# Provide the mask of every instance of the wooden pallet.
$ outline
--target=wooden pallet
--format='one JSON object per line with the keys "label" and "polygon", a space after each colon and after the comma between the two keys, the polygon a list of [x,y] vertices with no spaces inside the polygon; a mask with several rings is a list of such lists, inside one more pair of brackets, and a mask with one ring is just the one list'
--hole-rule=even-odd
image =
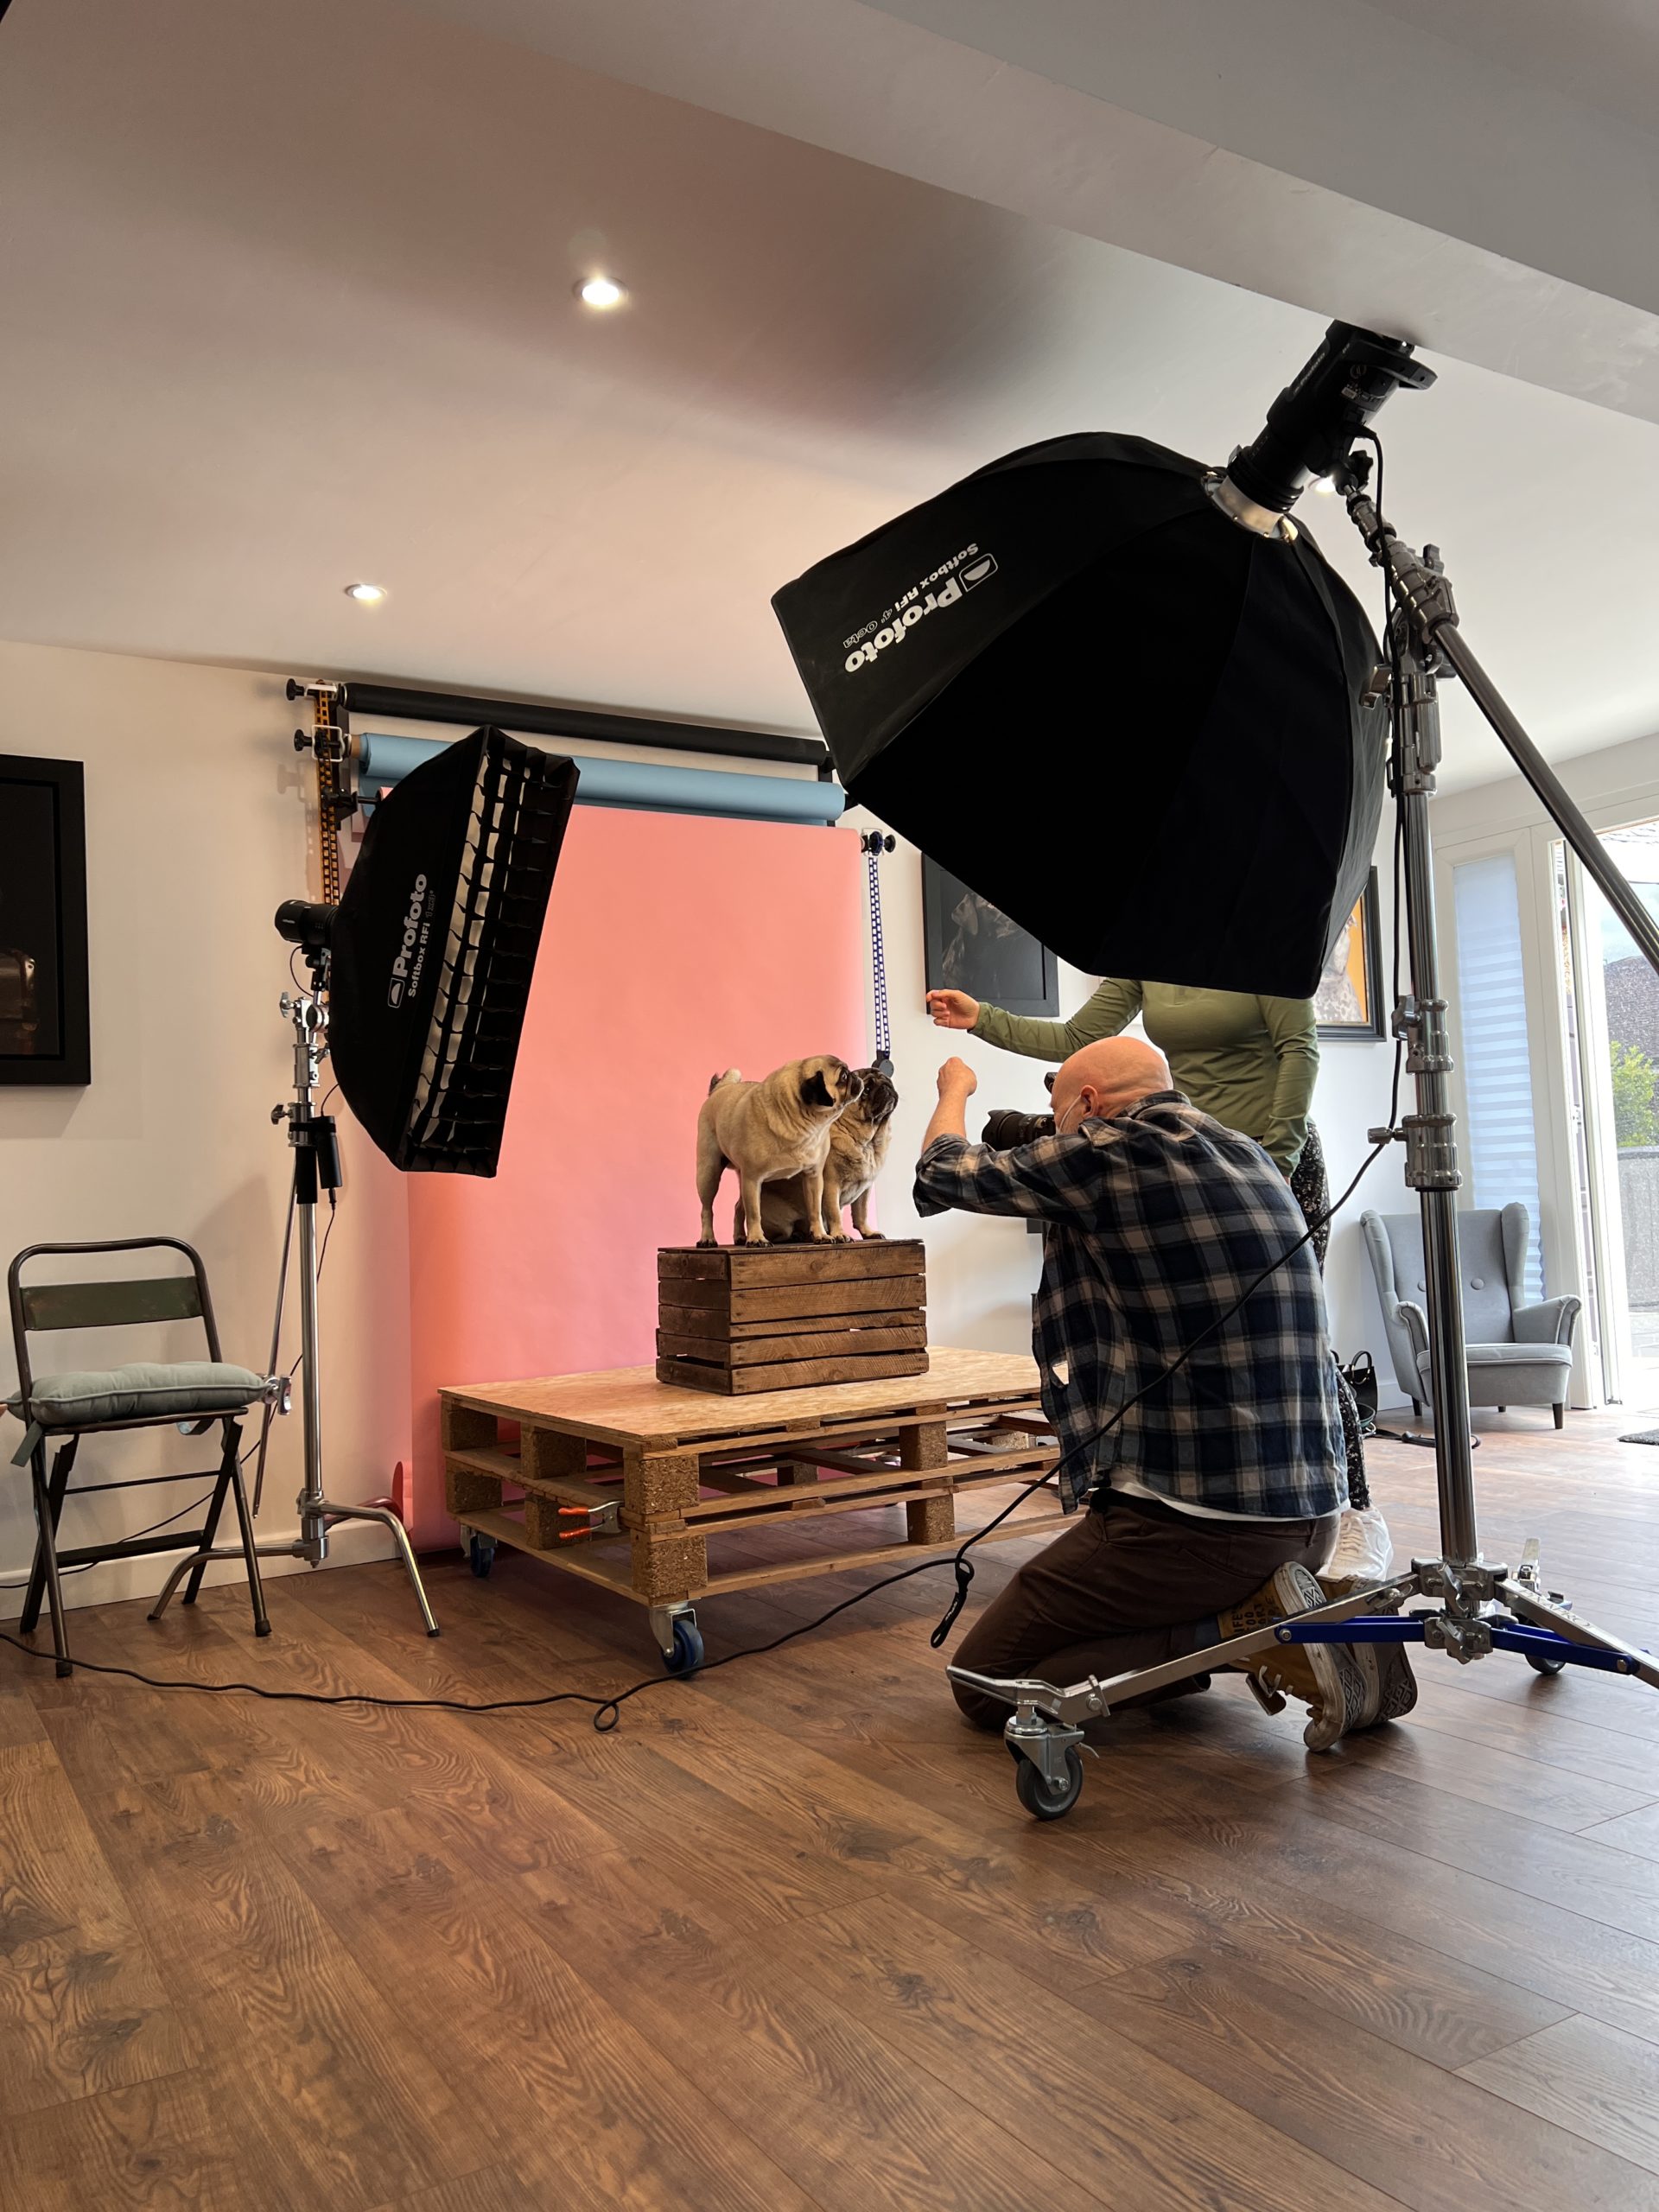
{"label": "wooden pallet", "polygon": [[[1037,1399],[1035,1363],[1024,1356],[934,1349],[926,1376],[760,1391],[735,1401],[671,1386],[648,1367],[447,1389],[441,1394],[448,1506],[465,1527],[656,1607],[955,1547],[957,1494],[1037,1476],[1052,1468],[1058,1455]],[[1039,1494],[995,1532],[998,1540],[1058,1522],[1050,1493]],[[904,1533],[874,1543],[874,1516],[903,1505]],[[823,1535],[827,1516],[838,1535],[835,1543],[789,1541],[809,1522]],[[503,1440],[502,1423],[518,1424],[517,1447]],[[589,1535],[590,1518],[609,1525]]]}
{"label": "wooden pallet", "polygon": [[729,1395],[899,1376],[926,1372],[925,1249],[919,1240],[876,1240],[842,1243],[781,1243],[762,1247],[667,1248],[658,1253],[659,1302],[657,1375],[664,1383]]}

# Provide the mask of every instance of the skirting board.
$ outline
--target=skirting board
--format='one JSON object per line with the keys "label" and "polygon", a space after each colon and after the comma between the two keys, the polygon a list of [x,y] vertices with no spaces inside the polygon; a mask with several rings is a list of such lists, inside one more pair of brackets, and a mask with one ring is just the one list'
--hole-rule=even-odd
{"label": "skirting board", "polygon": [[[110,1562],[64,1576],[62,1591],[68,1609],[156,1596],[183,1551]],[[392,1560],[391,1537],[384,1528],[370,1523],[346,1522],[330,1533],[327,1567],[358,1565],[377,1560]],[[212,1562],[203,1575],[204,1586],[244,1583],[245,1577],[238,1559]],[[312,1571],[303,1560],[261,1556],[261,1576],[267,1583],[295,1573]],[[0,1589],[0,1623],[14,1622],[21,1613],[26,1588],[21,1581],[16,1586]],[[297,1524],[278,1529],[263,1521],[256,1526],[260,1544],[296,1541]],[[226,1507],[218,1540],[221,1544],[236,1542],[234,1514]],[[41,1635],[50,1639],[43,1612]]]}

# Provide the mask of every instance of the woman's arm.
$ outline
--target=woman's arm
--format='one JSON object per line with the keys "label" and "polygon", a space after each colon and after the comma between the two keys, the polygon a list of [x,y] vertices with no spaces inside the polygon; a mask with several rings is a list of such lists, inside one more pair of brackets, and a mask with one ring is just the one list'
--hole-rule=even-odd
{"label": "woman's arm", "polygon": [[1270,1121],[1261,1141],[1287,1179],[1294,1172],[1306,1141],[1308,1115],[1320,1057],[1313,1001],[1262,996],[1257,1000],[1277,1058],[1278,1070]]}
{"label": "woman's arm", "polygon": [[1012,1015],[999,1008],[982,1003],[971,1033],[1003,1049],[1029,1057],[1061,1061],[1091,1042],[1121,1033],[1141,1009],[1142,994],[1140,981],[1111,977],[1103,981],[1087,1002],[1064,1022]]}

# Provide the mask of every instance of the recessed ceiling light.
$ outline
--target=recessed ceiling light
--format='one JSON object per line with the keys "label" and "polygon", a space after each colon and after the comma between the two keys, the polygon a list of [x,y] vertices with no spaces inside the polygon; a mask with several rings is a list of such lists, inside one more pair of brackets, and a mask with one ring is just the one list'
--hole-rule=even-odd
{"label": "recessed ceiling light", "polygon": [[582,281],[575,287],[576,296],[585,304],[596,309],[607,310],[621,306],[628,297],[626,288],[608,276],[596,275]]}
{"label": "recessed ceiling light", "polygon": [[346,595],[360,603],[368,604],[378,604],[385,601],[388,595],[385,588],[365,582],[358,582],[345,588]]}

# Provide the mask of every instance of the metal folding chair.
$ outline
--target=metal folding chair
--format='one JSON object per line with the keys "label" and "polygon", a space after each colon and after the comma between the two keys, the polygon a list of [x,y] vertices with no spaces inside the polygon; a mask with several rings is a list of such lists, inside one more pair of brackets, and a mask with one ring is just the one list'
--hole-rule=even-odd
{"label": "metal folding chair", "polygon": [[[8,1271],[8,1292],[19,1382],[6,1408],[26,1424],[27,1434],[12,1463],[30,1470],[37,1529],[36,1547],[20,1624],[26,1634],[37,1626],[43,1597],[49,1606],[59,1676],[72,1673],[60,1575],[62,1569],[185,1549],[208,1554],[227,1497],[235,1504],[257,1636],[270,1633],[247,1497],[239,1471],[240,1418],[271,1393],[270,1379],[223,1362],[205,1269],[198,1252],[180,1239],[160,1237],[34,1245],[17,1255]],[[207,1478],[215,1481],[202,1524],[187,1531],[173,1529],[59,1551],[57,1533],[66,1497]],[[197,1319],[203,1325],[208,1359],[35,1375],[29,1355],[30,1335],[71,1329],[115,1328]],[[194,1436],[219,1426],[223,1443],[217,1468],[194,1475],[154,1475],[69,1486],[82,1437],[170,1425]],[[185,1255],[191,1272],[137,1280],[24,1284],[23,1268],[39,1257],[168,1249]],[[204,1557],[192,1567],[183,1603],[195,1600],[207,1562]],[[48,1444],[56,1444],[48,1472]]]}

